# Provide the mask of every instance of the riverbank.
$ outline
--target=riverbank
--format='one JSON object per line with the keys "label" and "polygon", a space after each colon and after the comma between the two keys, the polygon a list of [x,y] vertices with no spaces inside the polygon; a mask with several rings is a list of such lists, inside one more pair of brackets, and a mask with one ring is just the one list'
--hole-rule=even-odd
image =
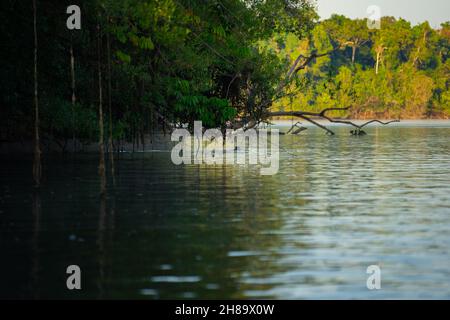
{"label": "riverbank", "polygon": [[[168,150],[172,143],[170,140],[170,133],[165,134],[161,133],[156,133],[151,135],[145,135],[143,139],[134,143],[123,140],[115,141],[113,145],[115,150],[121,152],[140,152],[144,150]],[[98,152],[98,142],[82,143],[78,140],[68,139],[62,143],[59,141],[46,139],[41,141],[42,142],[41,147],[43,153],[94,153]],[[25,141],[4,141],[0,143],[0,155],[17,154],[31,154],[33,151],[33,141],[29,140]],[[107,143],[105,141],[105,151],[109,152]]]}
{"label": "riverbank", "polygon": [[[144,135],[144,139],[134,143],[123,140],[115,141],[114,146],[114,150],[122,152],[165,151],[169,151],[174,144],[171,140],[170,132],[165,133],[155,133],[151,135]],[[42,141],[42,149],[43,153],[98,153],[98,143],[96,142],[82,144],[78,141],[74,141],[70,139],[63,143],[48,139]],[[0,143],[0,155],[17,154],[31,154],[33,151],[33,141],[4,141]],[[411,126],[418,127],[450,127],[450,120],[440,119],[429,119],[427,120],[401,120],[400,122],[392,123],[382,128],[393,127],[407,127]],[[297,118],[291,119],[275,119],[270,122],[282,132],[286,132],[293,124],[300,122],[302,126],[309,129],[317,127],[315,125]],[[352,128],[348,125],[339,123],[333,123],[319,118],[316,122],[327,127],[345,127]],[[357,119],[355,120],[349,120],[357,124],[362,124],[368,120]],[[369,124],[366,130],[375,127],[380,127],[379,123]],[[107,145],[106,143],[106,152],[108,152]],[[303,135],[308,133],[302,133]]]}

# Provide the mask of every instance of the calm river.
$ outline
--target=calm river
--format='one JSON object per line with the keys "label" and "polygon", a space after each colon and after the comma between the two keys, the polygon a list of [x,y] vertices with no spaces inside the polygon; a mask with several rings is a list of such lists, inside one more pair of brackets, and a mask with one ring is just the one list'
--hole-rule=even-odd
{"label": "calm river", "polygon": [[[337,136],[329,137],[321,129],[311,128],[298,136],[280,136],[280,169],[276,176],[261,176],[256,166],[215,166],[199,165],[175,166],[170,162],[170,152],[148,152],[122,155],[117,162],[116,187],[102,203],[98,196],[97,161],[95,155],[44,156],[44,185],[39,194],[34,194],[31,185],[31,164],[28,156],[2,157],[0,169],[0,298],[140,298],[144,299],[191,298],[375,299],[394,298],[450,298],[450,122],[431,121],[427,122],[404,122],[384,127],[367,127],[367,136],[356,137],[349,135],[349,127],[332,127]],[[66,287],[66,267],[74,264],[80,266],[82,274],[82,291],[69,291]],[[381,269],[381,290],[367,290],[368,265],[378,265]]]}

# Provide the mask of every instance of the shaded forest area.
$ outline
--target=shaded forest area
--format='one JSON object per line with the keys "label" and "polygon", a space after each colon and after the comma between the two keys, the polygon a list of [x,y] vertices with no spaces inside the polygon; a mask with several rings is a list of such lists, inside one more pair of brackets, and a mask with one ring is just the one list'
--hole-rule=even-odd
{"label": "shaded forest area", "polygon": [[[173,125],[201,120],[205,127],[225,128],[238,120],[244,123],[266,121],[270,112],[302,111],[316,112],[329,108],[343,108],[331,114],[345,118],[448,118],[450,114],[449,70],[450,24],[446,23],[437,31],[426,23],[414,26],[405,20],[383,17],[380,30],[368,30],[365,20],[353,20],[338,15],[319,23],[314,3],[304,0],[287,1],[273,0],[214,0],[202,1],[180,0],[114,0],[76,1],[81,10],[81,30],[68,30],[66,26],[68,1],[36,0],[36,31],[33,24],[33,6],[31,2],[6,0],[1,3],[2,64],[0,141],[28,141],[36,138],[34,126],[38,127],[40,140],[54,140],[64,151],[69,141],[76,141],[81,145],[97,141],[111,150],[118,140],[142,143],[145,135],[167,130]],[[306,58],[294,73],[290,69],[299,57]],[[34,66],[33,52],[36,48],[36,62]],[[36,66],[36,87],[33,81]]]}

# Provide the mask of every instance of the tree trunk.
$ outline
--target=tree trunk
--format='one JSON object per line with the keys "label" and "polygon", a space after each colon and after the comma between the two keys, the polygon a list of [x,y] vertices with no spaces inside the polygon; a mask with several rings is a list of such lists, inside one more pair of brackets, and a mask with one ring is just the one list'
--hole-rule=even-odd
{"label": "tree trunk", "polygon": [[75,68],[74,64],[75,64],[74,60],[73,47],[73,43],[72,36],[71,34],[70,55],[71,79],[71,83],[72,95],[71,99],[72,105],[72,137],[73,149],[74,153],[76,151],[75,128],[75,108],[76,100],[75,73]]}
{"label": "tree trunk", "polygon": [[105,164],[104,137],[103,118],[102,83],[102,79],[101,56],[101,33],[100,26],[101,25],[97,24],[98,38],[97,59],[98,57],[98,74],[99,96],[99,154],[100,157],[99,162],[100,190],[100,194],[103,195],[106,193],[106,183]]}
{"label": "tree trunk", "polygon": [[34,31],[34,96],[35,112],[34,135],[34,152],[33,171],[33,175],[35,186],[38,187],[40,186],[42,170],[41,163],[41,154],[39,132],[39,116],[38,93],[38,72],[37,68],[38,58],[38,49],[37,26],[37,15],[36,0],[33,0]]}
{"label": "tree trunk", "polygon": [[355,60],[357,47],[355,46],[356,45],[352,46],[352,64],[354,64]]}
{"label": "tree trunk", "polygon": [[380,55],[380,51],[377,50],[376,65],[376,74],[378,74],[379,68]]}
{"label": "tree trunk", "polygon": [[40,269],[39,250],[39,238],[41,231],[41,207],[40,190],[34,190],[32,197],[32,213],[33,223],[32,227],[31,250],[31,272],[30,279],[31,277],[30,289],[33,294],[33,299],[39,299],[39,273]]}
{"label": "tree trunk", "polygon": [[[108,146],[109,152],[109,156],[111,168],[111,173],[113,181],[113,185],[115,185],[115,174],[114,155],[113,144],[112,133],[113,129],[112,122],[112,100],[111,96],[112,90],[111,79],[112,75],[111,68],[111,60],[110,37],[108,32],[106,36],[107,44],[107,53],[108,75],[108,97],[109,129]],[[109,16],[108,18],[108,24],[109,22]]]}

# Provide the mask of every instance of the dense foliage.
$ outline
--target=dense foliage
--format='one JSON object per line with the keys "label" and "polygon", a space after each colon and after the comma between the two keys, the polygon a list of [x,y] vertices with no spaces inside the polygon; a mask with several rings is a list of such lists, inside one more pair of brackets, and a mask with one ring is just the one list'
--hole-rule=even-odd
{"label": "dense foliage", "polygon": [[[190,123],[194,120],[202,120],[207,127],[223,127],[226,121],[233,119],[238,115],[251,116],[254,104],[270,96],[283,70],[277,55],[261,53],[255,48],[258,41],[270,38],[273,34],[291,32],[301,38],[309,33],[317,16],[313,7],[308,1],[211,0],[207,1],[174,0],[115,0],[76,1],[81,9],[82,30],[67,30],[66,25],[66,7],[74,3],[37,0],[38,70],[41,130],[44,139],[60,140],[61,145],[74,136],[83,142],[95,141],[98,135],[98,112],[99,90],[97,65],[101,63],[104,111],[108,113],[108,105],[111,100],[111,114],[105,116],[104,127],[108,128],[111,120],[113,138],[136,140],[168,123]],[[3,62],[1,94],[2,101],[1,134],[4,140],[29,139],[32,135],[33,107],[33,41],[32,6],[23,1],[3,1],[1,10],[2,32],[6,45],[1,52]],[[76,103],[72,103],[70,48],[73,48]]]}
{"label": "dense foliage", "polygon": [[[317,110],[327,107],[353,106],[350,112],[341,116],[366,117],[381,114],[388,117],[450,116],[449,65],[450,25],[445,23],[440,30],[434,30],[426,23],[412,27],[407,21],[384,17],[381,30],[368,30],[364,20],[351,20],[338,15],[318,24],[314,5],[308,0],[120,0],[75,1],[81,8],[82,30],[67,30],[66,25],[66,8],[73,2],[41,0],[37,2],[38,70],[40,113],[40,128],[43,138],[59,141],[62,146],[73,137],[83,142],[98,140],[98,104],[99,98],[98,63],[102,72],[104,128],[110,128],[113,139],[136,140],[155,130],[165,129],[167,123],[190,123],[194,120],[202,120],[205,126],[223,128],[228,121],[235,119],[258,119],[262,117],[260,105],[275,98],[278,86],[292,63],[300,53],[324,52],[342,45],[342,50],[335,51],[329,56],[316,59],[308,68],[298,74],[296,81],[287,87],[289,95],[279,99],[271,106],[272,110]],[[2,69],[0,133],[2,140],[26,140],[32,137],[33,111],[33,41],[32,6],[26,1],[4,0],[0,12],[3,41],[1,55]],[[74,62],[75,99],[71,100],[71,50]]]}
{"label": "dense foliage", "polygon": [[300,54],[309,55],[313,51],[324,52],[341,47],[328,56],[318,58],[315,63],[305,70],[296,83],[289,88],[292,94],[278,102],[274,109],[287,110],[317,111],[331,107],[352,107],[350,111],[339,115],[355,118],[383,117],[388,118],[420,118],[433,117],[446,118],[450,116],[450,24],[445,22],[439,30],[434,30],[426,23],[414,26],[402,19],[397,20],[391,17],[382,18],[381,29],[368,29],[365,20],[354,20],[335,14],[330,19],[323,21],[314,28],[311,37],[302,39],[291,34],[283,35],[271,42],[267,42],[267,47],[276,52],[280,56],[288,56],[292,60]]}

